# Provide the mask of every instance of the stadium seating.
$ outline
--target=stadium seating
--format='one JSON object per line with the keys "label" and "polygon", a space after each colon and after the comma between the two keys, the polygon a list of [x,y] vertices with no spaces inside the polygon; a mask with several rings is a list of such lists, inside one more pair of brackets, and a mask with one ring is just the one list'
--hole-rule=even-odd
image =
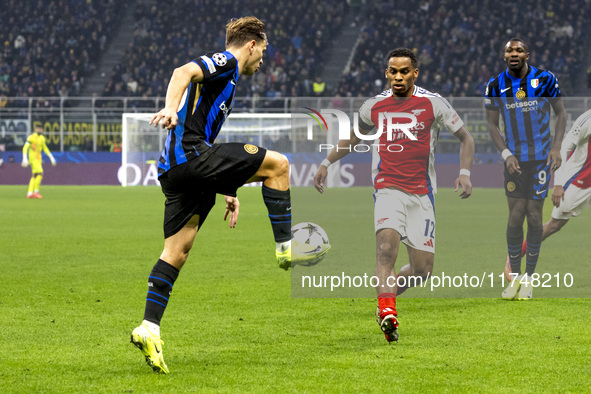
{"label": "stadium seating", "polygon": [[[263,67],[255,77],[242,80],[238,87],[237,96],[248,97],[278,97],[311,95],[313,78],[321,72],[325,53],[331,39],[341,27],[344,8],[344,1],[332,0],[321,2],[306,0],[295,2],[282,2],[280,8],[268,1],[238,2],[222,2],[210,0],[199,0],[189,7],[186,2],[175,0],[168,7],[156,7],[155,0],[137,0],[135,11],[136,24],[133,38],[119,68],[113,72],[104,92],[105,96],[164,96],[173,67],[179,66],[206,52],[223,49],[225,40],[225,24],[230,18],[253,14],[265,22],[269,38],[269,44]],[[129,83],[130,79],[134,82],[131,89]]]}
{"label": "stadium seating", "polygon": [[142,97],[164,96],[172,69],[201,54],[224,47],[224,26],[229,18],[255,14],[267,24],[269,36],[268,54],[262,69],[254,78],[245,78],[238,86],[237,96],[260,98],[314,96],[313,85],[315,78],[322,75],[323,65],[330,55],[335,38],[342,29],[351,28],[360,30],[360,39],[349,69],[342,76],[336,91],[326,91],[323,95],[354,96],[372,96],[384,88],[385,57],[390,49],[402,46],[414,48],[419,56],[421,74],[419,84],[447,96],[481,96],[489,78],[503,69],[500,53],[503,42],[511,36],[521,36],[530,44],[531,64],[551,70],[559,77],[563,92],[567,95],[581,93],[586,65],[581,62],[589,54],[583,41],[589,31],[584,16],[590,12],[591,3],[550,0],[542,4],[528,0],[517,5],[509,2],[495,3],[489,0],[477,4],[466,0],[454,0],[399,3],[383,0],[367,2],[360,8],[356,26],[343,26],[347,6],[345,0],[282,2],[280,6],[268,0],[247,1],[170,0],[165,7],[159,7],[156,0],[138,0],[134,2],[70,0],[26,1],[6,0],[0,31],[0,107],[19,104],[1,97],[62,96],[77,96],[86,77],[94,71],[106,47],[120,24],[123,7],[132,3],[135,23],[133,39],[119,65],[113,69],[102,95]]}
{"label": "stadium seating", "polygon": [[584,18],[588,15],[591,4],[587,2],[576,2],[566,3],[556,0],[550,0],[543,3],[530,0],[521,3],[484,1],[476,3],[468,0],[448,0],[441,2],[423,0],[418,7],[413,1],[400,4],[382,0],[370,2],[364,8],[365,14],[360,20],[363,25],[361,38],[349,71],[341,78],[338,93],[343,96],[371,96],[380,91],[384,83],[385,57],[390,50],[399,47],[409,47],[415,49],[420,61],[420,85],[446,96],[482,96],[488,80],[504,69],[501,53],[504,42],[514,36],[519,36],[528,42],[531,54],[530,64],[552,71],[559,77],[562,91],[568,95],[578,94],[577,85],[585,66],[579,62],[585,58],[585,40],[589,25]]}
{"label": "stadium seating", "polygon": [[[11,97],[52,96],[64,97],[78,94],[86,76],[92,73],[99,58],[117,26],[117,16],[124,2],[119,1],[49,0],[28,1],[8,0],[3,3],[0,30],[0,95]],[[9,101],[5,104],[9,106],[14,102]]]}

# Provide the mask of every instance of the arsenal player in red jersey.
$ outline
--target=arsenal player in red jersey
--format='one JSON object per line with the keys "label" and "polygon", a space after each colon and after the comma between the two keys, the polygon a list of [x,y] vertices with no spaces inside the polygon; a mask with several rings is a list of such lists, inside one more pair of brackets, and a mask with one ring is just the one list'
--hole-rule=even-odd
{"label": "arsenal player in red jersey", "polygon": [[[385,73],[390,89],[366,101],[359,110],[359,133],[367,135],[376,127],[380,137],[373,141],[372,177],[375,189],[374,198],[374,217],[376,240],[376,260],[375,276],[380,280],[377,287],[378,303],[376,318],[389,343],[398,340],[398,324],[396,306],[396,296],[415,284],[409,277],[428,279],[433,269],[435,245],[435,218],[433,194],[437,191],[434,167],[434,152],[440,128],[445,128],[460,140],[460,171],[455,183],[456,191],[461,187],[461,199],[468,198],[472,192],[470,170],[474,155],[474,141],[456,112],[447,101],[439,95],[415,85],[415,81],[419,74],[417,59],[413,51],[407,48],[398,48],[389,53]],[[328,166],[350,153],[352,147],[360,143],[362,138],[351,131],[350,140],[340,140],[338,145],[321,164],[314,178],[317,190],[323,194]],[[400,241],[406,245],[410,261],[396,273],[395,267]]]}

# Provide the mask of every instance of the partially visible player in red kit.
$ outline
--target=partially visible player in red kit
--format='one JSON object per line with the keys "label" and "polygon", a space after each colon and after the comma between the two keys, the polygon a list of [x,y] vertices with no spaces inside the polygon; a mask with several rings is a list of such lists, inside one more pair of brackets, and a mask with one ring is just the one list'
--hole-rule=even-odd
{"label": "partially visible player in red kit", "polygon": [[[434,152],[440,128],[445,128],[460,140],[460,171],[455,183],[456,191],[461,187],[461,199],[468,198],[472,192],[470,170],[474,155],[474,141],[456,112],[445,99],[414,84],[419,72],[416,55],[409,48],[398,48],[389,53],[385,72],[390,88],[365,102],[359,110],[359,133],[368,135],[375,126],[382,133],[378,141],[371,141],[374,145],[372,173],[374,188],[374,217],[376,240],[376,263],[375,274],[380,281],[377,287],[378,306],[376,318],[388,342],[398,341],[398,323],[396,305],[396,297],[408,288],[409,281],[404,280],[411,276],[427,279],[433,271],[435,244],[435,226],[434,195],[437,191],[434,167]],[[361,140],[352,130],[350,139],[341,141],[322,163],[314,178],[317,191],[323,193],[329,165],[346,156]],[[395,266],[401,240],[406,245],[410,261],[396,273]],[[406,287],[397,287],[405,283]]]}

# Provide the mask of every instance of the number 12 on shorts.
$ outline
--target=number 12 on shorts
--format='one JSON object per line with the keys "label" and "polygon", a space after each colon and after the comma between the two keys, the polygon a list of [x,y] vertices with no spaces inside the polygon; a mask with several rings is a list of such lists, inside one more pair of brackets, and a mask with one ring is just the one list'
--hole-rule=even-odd
{"label": "number 12 on shorts", "polygon": [[[424,236],[426,237],[428,236],[433,239],[434,237],[434,233],[435,223],[429,219],[426,219],[425,222],[426,222],[426,226]],[[429,232],[430,230],[430,234]]]}

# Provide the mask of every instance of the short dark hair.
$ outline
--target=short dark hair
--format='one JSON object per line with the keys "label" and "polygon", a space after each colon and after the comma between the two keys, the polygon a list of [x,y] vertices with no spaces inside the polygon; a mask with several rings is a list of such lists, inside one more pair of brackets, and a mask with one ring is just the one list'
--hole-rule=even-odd
{"label": "short dark hair", "polygon": [[408,57],[411,61],[411,63],[414,68],[418,68],[418,60],[413,50],[409,48],[396,48],[389,53],[387,58],[387,62],[389,62],[389,59],[395,57]]}
{"label": "short dark hair", "polygon": [[518,37],[514,37],[510,39],[509,39],[505,45],[510,42],[513,41],[521,42],[523,45],[527,53],[528,52],[529,52],[528,44],[522,39]]}
{"label": "short dark hair", "polygon": [[235,46],[243,46],[245,43],[254,39],[257,43],[266,41],[267,37],[265,33],[265,25],[257,18],[253,16],[249,16],[238,19],[234,18],[229,21],[226,26],[226,47]]}

